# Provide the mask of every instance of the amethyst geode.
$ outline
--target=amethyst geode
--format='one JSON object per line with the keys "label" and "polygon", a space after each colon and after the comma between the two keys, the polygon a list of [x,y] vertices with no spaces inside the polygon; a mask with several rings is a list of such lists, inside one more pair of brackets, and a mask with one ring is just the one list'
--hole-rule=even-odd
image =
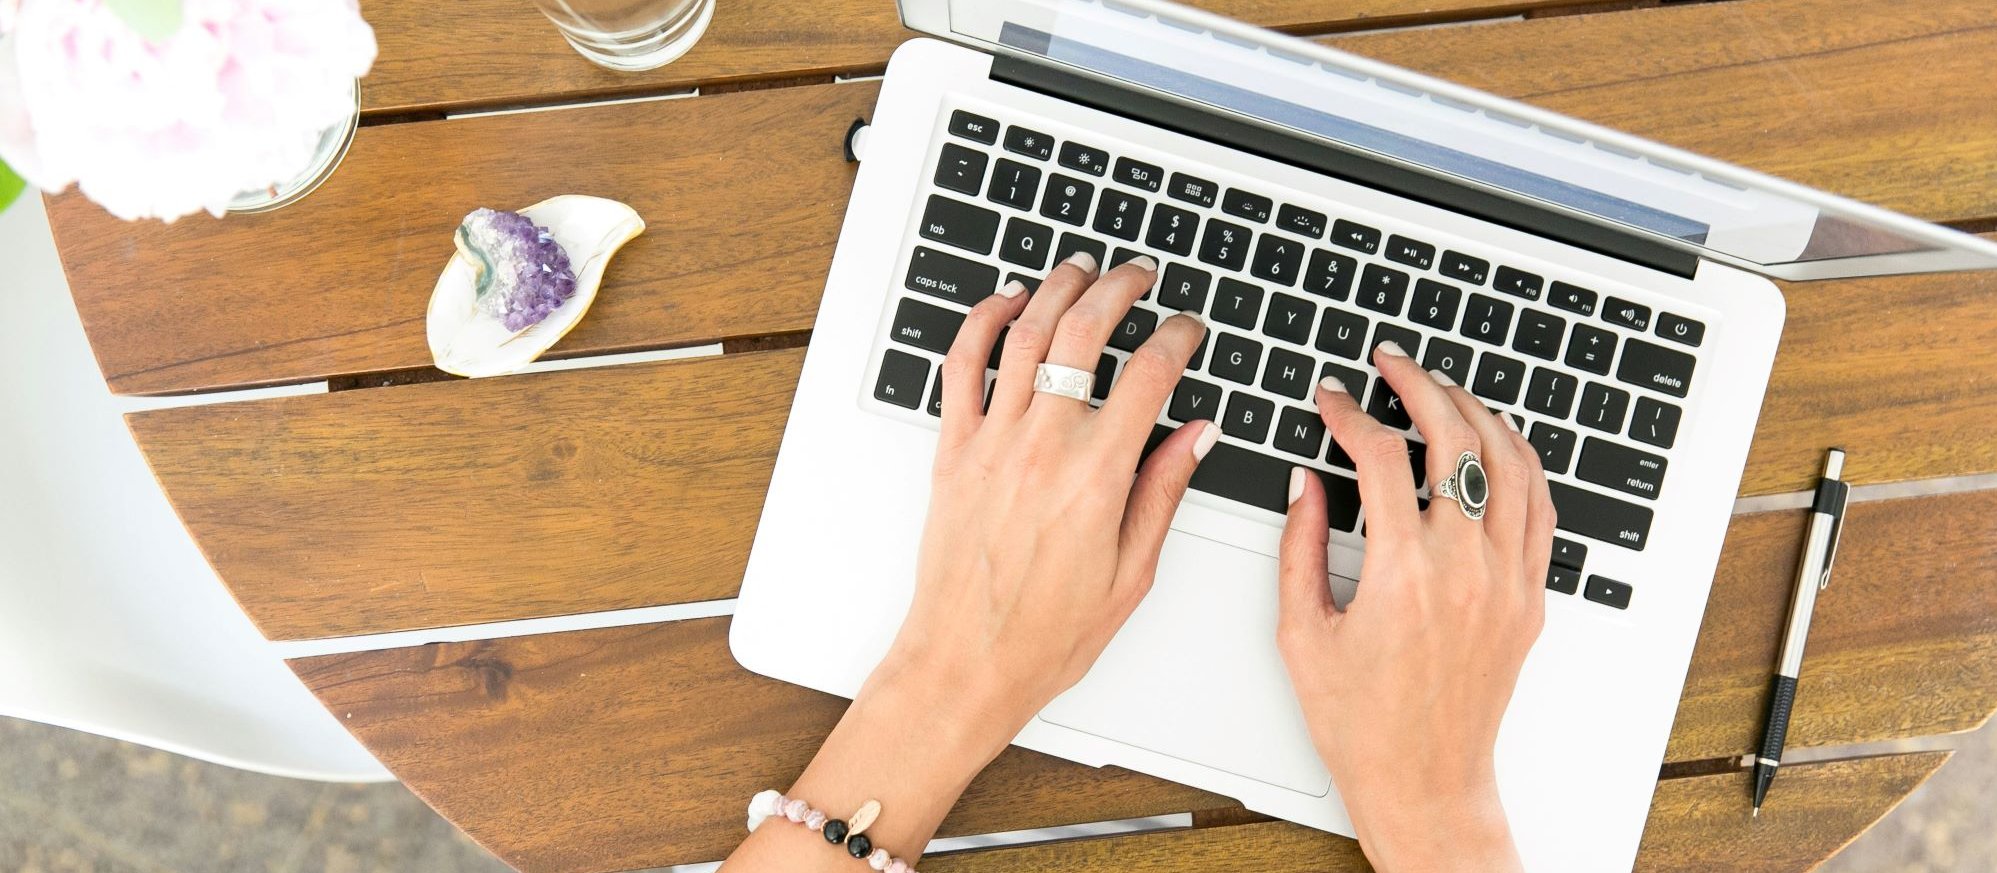
{"label": "amethyst geode", "polygon": [[500,320],[508,331],[519,332],[539,323],[576,293],[577,282],[568,254],[547,230],[519,213],[480,208],[467,215],[455,233],[457,249],[472,263],[476,272],[475,304],[479,311]]}

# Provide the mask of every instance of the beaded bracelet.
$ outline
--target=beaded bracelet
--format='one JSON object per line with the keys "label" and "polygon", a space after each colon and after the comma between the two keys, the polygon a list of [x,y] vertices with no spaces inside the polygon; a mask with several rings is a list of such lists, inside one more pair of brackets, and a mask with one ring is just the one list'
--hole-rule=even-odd
{"label": "beaded bracelet", "polygon": [[915,869],[903,859],[891,857],[886,850],[873,847],[870,839],[862,833],[878,818],[881,807],[877,800],[868,800],[847,820],[834,819],[800,799],[788,798],[776,790],[765,790],[755,795],[748,804],[747,828],[753,833],[767,818],[782,818],[821,834],[828,843],[845,846],[847,853],[857,859],[865,860],[871,869],[885,873],[918,873]]}

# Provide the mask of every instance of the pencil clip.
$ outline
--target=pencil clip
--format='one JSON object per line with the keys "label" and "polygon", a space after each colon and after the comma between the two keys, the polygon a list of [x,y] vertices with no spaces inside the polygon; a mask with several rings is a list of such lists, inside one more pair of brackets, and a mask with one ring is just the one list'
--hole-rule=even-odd
{"label": "pencil clip", "polygon": [[1844,522],[1843,514],[1841,511],[1833,520],[1831,529],[1826,546],[1827,553],[1823,569],[1820,575],[1818,586],[1820,592],[1827,589],[1832,577],[1832,569],[1838,552],[1838,548]]}

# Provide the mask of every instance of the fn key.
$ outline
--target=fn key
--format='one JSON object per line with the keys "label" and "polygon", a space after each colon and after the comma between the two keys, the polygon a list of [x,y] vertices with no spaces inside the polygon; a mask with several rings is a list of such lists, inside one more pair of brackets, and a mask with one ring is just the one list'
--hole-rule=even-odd
{"label": "fn key", "polygon": [[924,358],[889,348],[882,364],[874,393],[876,399],[909,409],[917,409],[921,404],[930,365]]}

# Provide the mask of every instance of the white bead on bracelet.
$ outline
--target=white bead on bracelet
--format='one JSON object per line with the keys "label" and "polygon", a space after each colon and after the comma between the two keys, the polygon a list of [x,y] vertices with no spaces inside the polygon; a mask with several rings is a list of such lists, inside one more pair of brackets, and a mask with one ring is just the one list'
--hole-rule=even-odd
{"label": "white bead on bracelet", "polygon": [[880,803],[869,799],[852,817],[850,822],[834,819],[800,799],[786,797],[776,790],[764,790],[751,798],[747,812],[747,829],[753,833],[766,819],[780,818],[799,824],[822,836],[830,843],[843,846],[853,857],[864,860],[871,869],[885,873],[918,873],[913,867],[902,859],[893,857],[884,849],[874,848],[863,833],[873,822],[880,812]]}

